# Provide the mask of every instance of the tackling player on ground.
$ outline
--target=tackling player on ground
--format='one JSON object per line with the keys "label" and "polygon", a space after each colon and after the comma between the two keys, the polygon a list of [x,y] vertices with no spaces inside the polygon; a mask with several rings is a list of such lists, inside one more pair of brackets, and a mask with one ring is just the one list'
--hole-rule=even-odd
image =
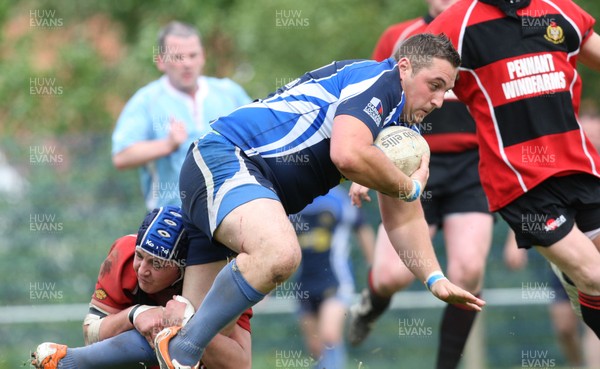
{"label": "tackling player on ground", "polygon": [[[185,324],[194,313],[194,308],[186,298],[180,297],[189,242],[182,222],[179,207],[167,206],[152,211],[145,218],[137,234],[126,235],[116,240],[101,267],[88,314],[83,322],[84,340],[89,346],[78,348],[68,348],[64,345],[53,343],[43,343],[34,351],[32,364],[39,369],[79,369],[108,368],[126,364],[134,365],[141,362],[152,365],[157,363],[152,349],[154,336],[166,326]],[[251,364],[250,341],[250,318],[253,313],[249,309],[226,334],[218,334],[211,342],[202,359],[202,363],[209,368],[249,368]]]}

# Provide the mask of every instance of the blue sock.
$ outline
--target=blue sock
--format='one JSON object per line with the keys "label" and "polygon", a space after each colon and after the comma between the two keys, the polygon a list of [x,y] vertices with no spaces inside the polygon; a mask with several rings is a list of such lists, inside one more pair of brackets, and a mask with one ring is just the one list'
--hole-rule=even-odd
{"label": "blue sock", "polygon": [[346,352],[344,342],[333,345],[325,345],[321,353],[321,357],[316,365],[316,369],[342,369],[346,368]]}
{"label": "blue sock", "polygon": [[136,330],[130,330],[113,337],[87,346],[76,348],[68,348],[66,356],[60,360],[57,369],[88,369],[119,368],[135,368],[137,363],[139,368],[144,368],[138,363],[144,363],[150,365],[158,365],[154,351],[143,336]]}
{"label": "blue sock", "polygon": [[195,365],[201,357],[205,348],[215,335],[219,332],[230,322],[250,307],[263,299],[265,295],[252,287],[241,274],[234,259],[219,272],[212,286],[198,310],[186,325],[169,343],[169,351],[171,359],[176,359],[181,365]]}

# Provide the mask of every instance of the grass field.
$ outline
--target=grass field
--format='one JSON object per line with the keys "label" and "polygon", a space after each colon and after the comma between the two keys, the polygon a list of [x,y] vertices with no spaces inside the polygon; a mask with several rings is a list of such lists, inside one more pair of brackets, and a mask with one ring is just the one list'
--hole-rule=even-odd
{"label": "grass field", "polygon": [[[549,324],[547,310],[543,305],[525,307],[499,307],[489,306],[483,316],[481,335],[477,337],[483,348],[481,354],[484,366],[478,369],[543,368],[560,368],[565,362],[557,347]],[[390,311],[378,323],[372,336],[359,348],[348,347],[347,369],[434,368],[438,333],[440,308],[423,309]],[[304,347],[294,314],[256,314],[252,320],[253,330],[253,369],[295,369],[312,367],[311,360]],[[64,343],[72,347],[82,345],[80,322],[64,323],[24,324],[0,325],[0,340],[1,344],[0,369],[29,367],[28,360],[31,350],[42,341],[52,341]],[[409,333],[398,328],[408,322],[419,322],[421,329]],[[546,361],[522,361],[527,357],[543,357]],[[468,367],[463,363],[462,368]]]}

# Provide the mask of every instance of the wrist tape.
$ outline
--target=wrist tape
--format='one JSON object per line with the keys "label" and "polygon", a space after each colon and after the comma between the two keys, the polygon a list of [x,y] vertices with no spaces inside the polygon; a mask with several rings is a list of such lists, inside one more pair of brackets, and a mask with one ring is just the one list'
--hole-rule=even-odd
{"label": "wrist tape", "polygon": [[407,202],[411,202],[417,200],[421,195],[423,187],[419,180],[415,180],[417,179],[412,179],[413,185],[413,187],[411,191],[408,195],[403,195],[402,191],[401,190],[399,198]]}
{"label": "wrist tape", "polygon": [[129,320],[132,325],[136,325],[134,323],[136,319],[139,315],[140,314],[148,310],[155,308],[156,306],[141,305],[139,304],[137,305],[136,305],[129,311],[128,316]]}
{"label": "wrist tape", "polygon": [[84,332],[84,337],[86,344],[91,344],[100,341],[99,335],[100,331],[100,327],[104,319],[97,315],[89,313],[91,314],[87,314],[84,320],[83,325],[88,327]]}
{"label": "wrist tape", "polygon": [[429,275],[424,282],[428,290],[431,291],[431,287],[438,281],[443,279],[447,279],[441,271],[435,271],[430,274]]}

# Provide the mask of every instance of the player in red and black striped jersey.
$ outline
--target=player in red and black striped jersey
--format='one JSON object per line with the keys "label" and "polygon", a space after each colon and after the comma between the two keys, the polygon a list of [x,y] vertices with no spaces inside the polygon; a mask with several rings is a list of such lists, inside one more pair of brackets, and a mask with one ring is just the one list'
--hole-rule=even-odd
{"label": "player in red and black striped jersey", "polygon": [[457,3],[433,21],[426,31],[447,34],[463,58],[459,78],[454,89],[456,95],[467,104],[476,122],[480,153],[480,176],[492,210],[499,212],[515,232],[518,246],[525,249],[533,246],[572,280],[578,289],[583,319],[600,337],[600,197],[600,157],[586,136],[578,120],[581,89],[581,80],[575,66],[578,60],[600,71],[600,36],[592,30],[595,19],[570,0],[465,0]]}
{"label": "player in red and black striped jersey", "polygon": [[[430,113],[419,126],[421,133],[428,143],[431,151],[430,172],[427,189],[420,198],[432,238],[440,227],[444,233],[448,259],[448,278],[475,295],[481,292],[486,259],[490,248],[493,225],[493,218],[488,209],[487,201],[479,180],[477,138],[475,132],[475,124],[466,107],[450,90],[446,95],[443,106]],[[351,308],[348,336],[350,342],[355,345],[361,343],[369,333],[376,319],[387,309],[394,293],[407,287],[413,282],[414,276],[404,264],[381,227],[378,237],[373,266],[370,270],[367,287],[362,293],[361,301]],[[457,368],[468,336],[477,313],[465,310],[449,304],[443,314],[436,369]],[[428,15],[389,26],[381,36],[373,53],[373,59],[379,61],[392,57],[404,40],[415,34],[424,32],[429,23],[444,10],[453,4],[456,0],[428,0]]]}

